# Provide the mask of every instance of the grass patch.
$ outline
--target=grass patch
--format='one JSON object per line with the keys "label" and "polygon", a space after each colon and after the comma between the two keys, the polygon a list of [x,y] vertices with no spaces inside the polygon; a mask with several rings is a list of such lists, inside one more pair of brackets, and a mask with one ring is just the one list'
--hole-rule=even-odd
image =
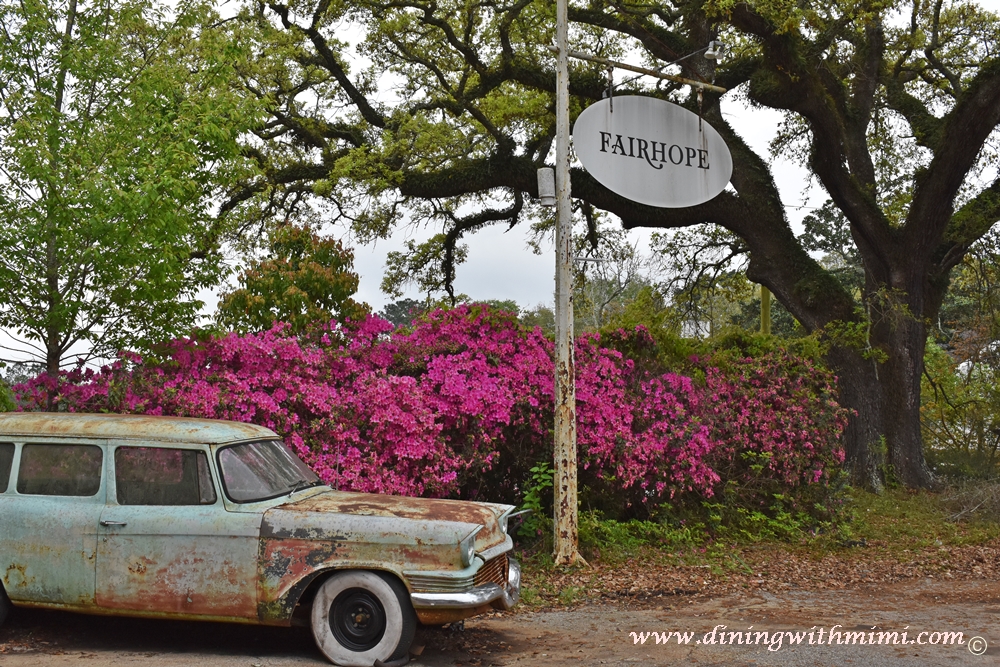
{"label": "grass patch", "polygon": [[537,590],[535,588],[528,586],[523,586],[521,590],[520,604],[531,607],[541,605],[543,601]]}
{"label": "grass patch", "polygon": [[588,512],[581,515],[579,530],[580,549],[585,558],[596,558],[611,563],[617,563],[648,554],[651,549],[660,553],[673,553],[692,550],[704,545],[711,538],[701,524],[676,526],[650,521],[629,521],[603,520],[596,512]]}
{"label": "grass patch", "polygon": [[568,607],[599,600],[651,606],[675,604],[689,595],[746,595],[758,590],[821,589],[842,588],[928,578],[996,580],[1000,575],[1000,565],[990,556],[1000,543],[1000,514],[986,510],[1000,489],[976,484],[935,493],[894,489],[879,495],[849,489],[836,524],[784,532],[781,539],[774,537],[773,526],[764,525],[764,536],[746,528],[754,523],[743,523],[740,530],[715,529],[696,523],[688,524],[606,520],[591,512],[580,514],[580,550],[592,567],[566,568],[553,566],[550,518],[541,533],[532,532],[532,544],[518,543],[527,587],[521,599],[526,607]]}
{"label": "grass patch", "polygon": [[990,482],[966,482],[955,485],[952,491],[945,494],[944,504],[951,513],[950,520],[978,521],[990,523],[1000,523],[1000,482],[992,481]]}
{"label": "grass patch", "polygon": [[560,590],[558,597],[560,603],[565,606],[570,606],[581,599],[585,597],[586,591],[585,587],[581,586],[569,586]]}
{"label": "grass patch", "polygon": [[[936,546],[960,546],[982,544],[1000,536],[1000,524],[993,515],[977,515],[974,511],[957,518],[956,501],[958,495],[954,489],[937,492],[892,489],[880,495],[854,490],[850,494],[850,508],[852,515],[847,527],[854,540],[875,544],[891,551],[913,550]],[[821,541],[819,545],[829,549],[838,545]]]}
{"label": "grass patch", "polygon": [[[786,530],[777,538],[772,525],[761,523],[760,533],[752,530],[753,522],[742,523],[738,528],[723,526],[712,529],[695,522],[680,525],[647,521],[619,521],[602,519],[597,512],[581,512],[579,528],[580,551],[588,561],[616,567],[634,561],[703,567],[713,574],[754,571],[742,554],[751,549],[805,552],[817,557],[832,553],[847,557],[852,553],[866,552],[897,553],[902,560],[909,553],[925,548],[982,545],[1000,536],[1000,508],[1000,485],[980,483],[935,492],[894,489],[878,494],[852,489],[848,490],[838,524],[815,529]],[[520,540],[521,556],[529,569],[538,572],[555,569],[552,560],[552,521],[546,518],[528,541]]]}

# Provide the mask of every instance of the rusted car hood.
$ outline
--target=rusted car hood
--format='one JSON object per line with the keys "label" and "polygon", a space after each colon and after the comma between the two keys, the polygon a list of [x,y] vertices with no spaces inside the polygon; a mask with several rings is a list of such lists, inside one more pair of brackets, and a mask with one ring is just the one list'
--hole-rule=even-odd
{"label": "rusted car hood", "polygon": [[293,522],[304,527],[310,524],[319,530],[310,532],[314,538],[323,539],[324,528],[336,530],[329,520],[335,515],[346,515],[350,517],[381,517],[391,519],[441,523],[482,525],[483,529],[476,536],[476,550],[481,551],[505,542],[506,536],[501,529],[499,518],[513,507],[509,505],[442,499],[430,499],[335,491],[328,491],[277,507],[267,512],[264,519],[265,525],[269,523],[269,517],[287,526],[290,519],[299,514],[300,521]]}

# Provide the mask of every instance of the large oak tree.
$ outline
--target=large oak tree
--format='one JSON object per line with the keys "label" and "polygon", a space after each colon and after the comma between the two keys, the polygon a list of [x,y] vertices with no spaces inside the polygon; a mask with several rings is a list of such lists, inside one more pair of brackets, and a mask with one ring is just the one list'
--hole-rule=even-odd
{"label": "large oak tree", "polygon": [[[910,486],[928,486],[933,479],[924,461],[918,415],[921,370],[928,324],[936,318],[953,268],[1000,215],[1000,181],[978,188],[976,178],[997,153],[990,140],[1000,119],[1000,67],[997,18],[974,5],[931,0],[826,0],[821,2],[702,0],[592,0],[571,3],[572,43],[578,49],[660,68],[720,37],[733,46],[731,57],[720,64],[692,56],[672,67],[688,78],[714,82],[731,92],[697,98],[688,87],[638,79],[615,90],[658,96],[700,111],[725,138],[735,159],[731,188],[705,204],[685,209],[654,209],[620,198],[578,168],[572,172],[572,190],[581,219],[593,220],[595,209],[616,215],[624,226],[672,229],[712,222],[741,237],[749,252],[748,277],[768,287],[807,330],[830,333],[829,362],[838,372],[842,402],[857,412],[847,432],[848,463],[858,483],[880,485],[884,450],[895,478]],[[246,15],[246,37],[258,44],[259,57],[243,70],[244,85],[271,103],[271,119],[252,149],[268,177],[249,185],[230,205],[258,202],[264,213],[299,206],[316,196],[349,221],[362,239],[386,235],[397,223],[431,221],[443,228],[433,247],[419,250],[449,277],[458,240],[485,225],[539,222],[545,215],[529,198],[535,194],[535,169],[549,161],[554,133],[552,36],[554,5],[537,0],[300,0],[252,4]],[[864,268],[864,288],[854,293],[824,269],[793,235],[766,156],[754,152],[731,127],[727,114],[753,114],[753,107],[768,107],[786,114],[780,147],[801,158],[847,220]],[[574,116],[606,92],[606,74],[594,64],[574,64],[570,84]],[[360,49],[372,66],[353,70],[346,40],[353,25],[365,30]]]}

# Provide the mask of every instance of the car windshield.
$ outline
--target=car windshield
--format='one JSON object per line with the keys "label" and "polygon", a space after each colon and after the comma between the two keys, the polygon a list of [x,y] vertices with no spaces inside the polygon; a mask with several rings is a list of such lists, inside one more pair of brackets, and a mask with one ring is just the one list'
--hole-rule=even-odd
{"label": "car windshield", "polygon": [[316,474],[280,441],[269,440],[230,446],[222,449],[217,456],[226,493],[233,502],[245,503],[259,501],[277,497],[305,488],[322,484]]}

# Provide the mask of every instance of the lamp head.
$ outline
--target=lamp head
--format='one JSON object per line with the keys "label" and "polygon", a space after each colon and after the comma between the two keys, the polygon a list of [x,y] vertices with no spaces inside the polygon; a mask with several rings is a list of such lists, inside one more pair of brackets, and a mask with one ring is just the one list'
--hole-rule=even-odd
{"label": "lamp head", "polygon": [[704,58],[712,60],[721,60],[724,56],[727,49],[725,44],[716,40],[712,40],[704,54]]}
{"label": "lamp head", "polygon": [[537,179],[540,204],[544,206],[552,207],[556,206],[556,198],[555,177],[554,170],[550,167],[545,167],[537,169]]}

